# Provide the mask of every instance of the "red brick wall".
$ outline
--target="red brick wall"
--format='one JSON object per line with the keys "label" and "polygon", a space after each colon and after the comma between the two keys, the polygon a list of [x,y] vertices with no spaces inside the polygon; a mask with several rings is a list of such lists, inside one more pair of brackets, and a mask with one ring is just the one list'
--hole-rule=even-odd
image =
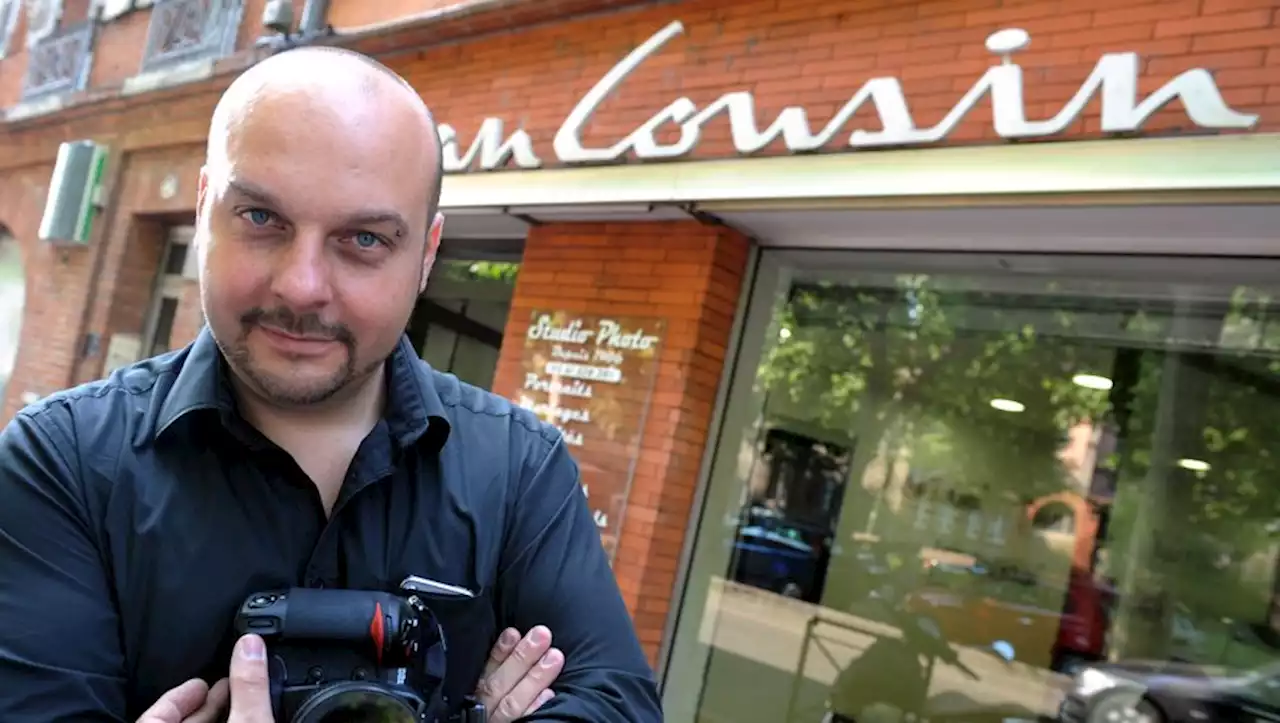
{"label": "red brick wall", "polygon": [[552,224],[534,227],[528,241],[512,304],[494,387],[495,392],[512,398],[522,383],[521,353],[533,310],[666,318],[667,328],[659,355],[658,372],[613,569],[652,662],[656,659],[674,587],[679,555],[692,509],[692,502],[747,257],[748,241],[732,230],[691,222],[621,224]]}
{"label": "red brick wall", "polygon": [[21,396],[28,391],[43,395],[66,386],[68,382],[68,369],[75,356],[77,334],[87,294],[81,283],[89,268],[84,250],[62,249],[34,242],[40,219],[39,213],[52,169],[52,164],[28,167],[7,175],[0,183],[0,222],[10,230],[21,246],[26,275],[26,296],[23,326],[13,375],[0,406],[0,423],[6,422],[19,407]]}

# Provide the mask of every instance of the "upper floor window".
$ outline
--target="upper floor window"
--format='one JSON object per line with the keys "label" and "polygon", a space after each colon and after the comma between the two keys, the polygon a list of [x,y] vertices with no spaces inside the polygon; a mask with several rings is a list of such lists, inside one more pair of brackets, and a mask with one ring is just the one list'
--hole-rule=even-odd
{"label": "upper floor window", "polygon": [[234,50],[243,10],[243,0],[152,0],[152,8],[142,70],[147,71],[180,63],[216,59],[229,54]]}
{"label": "upper floor window", "polygon": [[27,26],[27,45],[31,46],[54,34],[58,28],[63,12],[63,0],[25,0],[21,3],[25,6]]}
{"label": "upper floor window", "polygon": [[0,59],[7,56],[11,48],[21,6],[21,0],[0,0]]}
{"label": "upper floor window", "polygon": [[153,0],[93,0],[93,6],[97,10],[100,21],[105,23],[110,22],[132,11],[147,8],[153,4]]}
{"label": "upper floor window", "polygon": [[86,4],[76,5],[75,17],[64,17],[63,0],[23,0],[27,21],[27,38],[28,62],[24,79],[22,96],[24,100],[83,90],[88,82],[95,35],[95,22],[88,14]]}

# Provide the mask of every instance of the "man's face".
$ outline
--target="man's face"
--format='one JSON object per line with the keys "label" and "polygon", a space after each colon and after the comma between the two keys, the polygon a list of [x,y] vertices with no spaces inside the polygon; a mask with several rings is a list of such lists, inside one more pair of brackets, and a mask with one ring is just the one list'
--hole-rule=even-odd
{"label": "man's face", "polygon": [[384,97],[373,94],[343,102],[336,90],[327,97],[301,92],[274,94],[228,125],[224,158],[212,156],[201,174],[197,223],[202,305],[213,335],[238,377],[258,394],[279,405],[304,405],[326,400],[377,370],[396,346],[426,280],[439,240],[440,220],[428,218],[428,194],[434,158],[420,122]]}

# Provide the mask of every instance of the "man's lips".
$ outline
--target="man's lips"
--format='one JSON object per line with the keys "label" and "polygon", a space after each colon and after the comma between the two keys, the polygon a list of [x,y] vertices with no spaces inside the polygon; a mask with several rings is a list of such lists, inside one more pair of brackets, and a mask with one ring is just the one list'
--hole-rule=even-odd
{"label": "man's lips", "polygon": [[336,339],[329,337],[316,337],[299,335],[284,331],[278,328],[260,324],[260,328],[273,334],[292,341],[310,343],[326,343],[335,342]]}
{"label": "man's lips", "polygon": [[257,327],[263,332],[267,342],[279,352],[291,356],[315,356],[328,354],[339,341],[330,337],[316,337],[302,336],[264,325]]}

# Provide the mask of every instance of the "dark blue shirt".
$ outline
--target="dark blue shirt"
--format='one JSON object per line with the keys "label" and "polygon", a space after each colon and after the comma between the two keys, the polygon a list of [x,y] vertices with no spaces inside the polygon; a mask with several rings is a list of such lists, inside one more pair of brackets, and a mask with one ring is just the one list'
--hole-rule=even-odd
{"label": "dark blue shirt", "polygon": [[240,604],[250,592],[293,586],[393,590],[410,574],[476,591],[475,599],[432,605],[449,638],[447,691],[455,699],[474,690],[497,631],[546,624],[567,658],[552,700],[529,720],[661,721],[657,691],[580,487],[578,469],[557,432],[524,409],[427,367],[404,338],[387,364],[388,409],[357,450],[332,513],[326,517],[317,489],[292,458],[238,416],[225,364],[207,329],[187,348],[116,371],[108,378],[53,395],[19,412],[0,434],[0,714],[0,721],[132,721],[166,691],[193,677],[225,677],[235,636],[230,625]]}

